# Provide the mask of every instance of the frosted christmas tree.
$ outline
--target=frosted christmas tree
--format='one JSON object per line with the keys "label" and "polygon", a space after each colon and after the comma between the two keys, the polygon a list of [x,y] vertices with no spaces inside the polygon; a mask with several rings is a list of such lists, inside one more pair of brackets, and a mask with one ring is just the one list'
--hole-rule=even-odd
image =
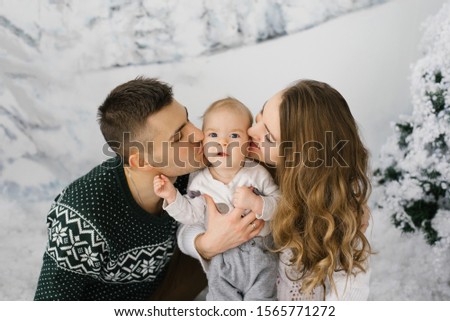
{"label": "frosted christmas tree", "polygon": [[395,124],[395,133],[382,148],[380,166],[375,172],[374,183],[381,192],[376,205],[384,212],[391,215],[393,224],[404,232],[423,232],[426,240],[430,245],[436,245],[443,250],[450,248],[450,120],[450,3],[446,3],[436,16],[427,20],[422,44],[424,55],[413,67],[411,88],[413,111],[411,116],[401,116],[401,121]]}

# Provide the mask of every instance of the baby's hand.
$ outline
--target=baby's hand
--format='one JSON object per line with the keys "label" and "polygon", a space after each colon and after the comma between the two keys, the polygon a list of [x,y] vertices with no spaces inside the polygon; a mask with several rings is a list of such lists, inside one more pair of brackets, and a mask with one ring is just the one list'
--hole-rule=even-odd
{"label": "baby's hand", "polygon": [[168,204],[170,204],[174,202],[175,201],[177,192],[175,187],[174,186],[167,177],[161,174],[154,177],[154,190],[156,195],[160,197],[165,199]]}
{"label": "baby's hand", "polygon": [[233,197],[233,206],[237,208],[245,209],[249,209],[253,211],[257,214],[260,214],[259,211],[262,206],[263,201],[261,196],[256,195],[253,191],[253,187],[242,186],[235,189]]}

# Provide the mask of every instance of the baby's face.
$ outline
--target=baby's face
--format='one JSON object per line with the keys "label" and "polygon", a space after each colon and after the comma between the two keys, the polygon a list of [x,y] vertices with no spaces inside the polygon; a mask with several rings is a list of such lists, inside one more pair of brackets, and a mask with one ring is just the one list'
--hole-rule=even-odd
{"label": "baby's face", "polygon": [[241,166],[247,155],[247,150],[249,141],[249,137],[247,133],[249,126],[249,118],[243,113],[232,111],[225,109],[219,109],[211,112],[205,117],[203,126],[204,138],[203,143],[205,156],[214,167],[236,169]]}

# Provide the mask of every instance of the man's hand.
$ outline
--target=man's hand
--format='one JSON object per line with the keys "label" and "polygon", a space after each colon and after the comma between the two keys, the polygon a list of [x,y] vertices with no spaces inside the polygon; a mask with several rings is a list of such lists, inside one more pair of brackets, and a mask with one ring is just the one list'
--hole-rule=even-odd
{"label": "man's hand", "polygon": [[153,181],[155,194],[160,197],[165,199],[168,204],[170,204],[174,202],[175,201],[177,192],[175,187],[174,186],[167,177],[161,174],[154,177],[154,183]]}
{"label": "man's hand", "polygon": [[204,195],[207,204],[208,218],[207,232],[197,237],[195,241],[195,246],[200,255],[206,259],[211,258],[216,255],[238,246],[256,236],[260,232],[264,225],[264,221],[256,219],[255,213],[251,212],[247,215],[243,217],[244,209],[236,208],[229,213],[225,215],[220,214],[212,198],[208,195]]}

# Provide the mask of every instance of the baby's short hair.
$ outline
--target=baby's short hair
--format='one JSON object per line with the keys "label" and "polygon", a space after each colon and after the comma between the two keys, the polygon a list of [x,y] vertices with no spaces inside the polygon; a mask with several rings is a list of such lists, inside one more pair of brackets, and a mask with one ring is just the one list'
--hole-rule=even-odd
{"label": "baby's short hair", "polygon": [[206,110],[202,116],[203,121],[210,113],[218,110],[225,109],[232,111],[237,111],[242,113],[248,117],[248,127],[252,126],[253,120],[253,116],[249,108],[240,101],[232,97],[226,97],[226,98],[218,100],[212,103]]}

